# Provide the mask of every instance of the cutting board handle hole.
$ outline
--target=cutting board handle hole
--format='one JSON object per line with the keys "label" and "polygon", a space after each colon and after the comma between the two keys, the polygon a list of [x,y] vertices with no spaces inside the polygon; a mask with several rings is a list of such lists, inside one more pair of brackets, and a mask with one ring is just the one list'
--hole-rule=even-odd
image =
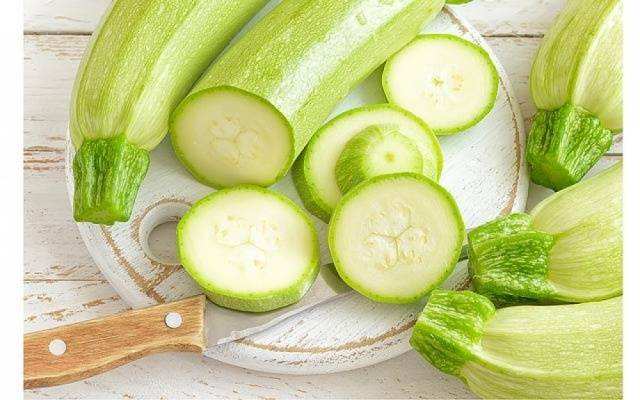
{"label": "cutting board handle hole", "polygon": [[145,254],[150,260],[168,267],[174,267],[180,265],[176,245],[176,230],[178,222],[188,209],[188,205],[181,202],[168,200],[160,202],[153,205],[144,212],[138,225],[138,232],[139,244]]}
{"label": "cutting board handle hole", "polygon": [[176,240],[176,228],[179,221],[168,221],[157,226],[151,231],[147,240],[147,256],[155,261],[168,266],[179,265],[179,260],[175,244]]}

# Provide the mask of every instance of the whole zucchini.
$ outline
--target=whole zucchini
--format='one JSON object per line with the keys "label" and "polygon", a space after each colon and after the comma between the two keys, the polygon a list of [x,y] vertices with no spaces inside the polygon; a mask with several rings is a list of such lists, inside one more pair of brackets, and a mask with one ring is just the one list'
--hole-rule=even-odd
{"label": "whole zucchini", "polygon": [[233,37],[267,1],[261,0],[115,0],[105,14],[86,51],[78,71],[71,99],[70,116],[70,130],[73,143],[77,150],[73,165],[75,183],[74,204],[74,216],[75,220],[106,224],[128,220],[141,182],[145,175],[149,162],[148,152],[158,145],[165,136],[170,113],[188,92],[196,80]]}
{"label": "whole zucchini", "polygon": [[458,377],[481,399],[622,399],[622,296],[602,301],[577,304],[545,306],[517,306],[498,309],[484,296],[468,291],[435,290],[415,325],[410,341],[411,346],[435,367],[443,372]]}
{"label": "whole zucchini", "polygon": [[191,173],[202,182],[214,187],[226,187],[246,183],[269,186],[284,176],[314,133],[350,90],[416,35],[427,21],[434,17],[444,5],[444,0],[284,0],[234,45],[205,73],[192,92],[173,113],[170,129],[173,145],[179,158]]}
{"label": "whole zucchini", "polygon": [[622,56],[622,0],[569,0],[567,4],[543,39],[533,64],[530,79],[531,96],[538,110],[533,120],[527,143],[527,159],[531,167],[531,177],[534,182],[557,191],[574,184],[581,180],[612,144],[613,134],[620,131],[623,125]]}
{"label": "whole zucchini", "polygon": [[622,295],[623,253],[623,232],[622,221],[623,209],[622,182],[623,170],[622,163],[618,163],[604,171],[556,193],[537,205],[529,214],[512,214],[487,223],[469,232],[469,268],[475,291],[488,297],[496,303],[509,304],[536,302],[584,302],[601,300]]}

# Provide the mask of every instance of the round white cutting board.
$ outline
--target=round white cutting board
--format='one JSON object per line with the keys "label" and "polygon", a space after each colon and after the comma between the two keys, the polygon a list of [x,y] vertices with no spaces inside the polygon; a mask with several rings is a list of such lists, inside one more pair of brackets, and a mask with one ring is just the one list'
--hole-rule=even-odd
{"label": "round white cutting board", "polygon": [[[337,372],[366,366],[386,360],[409,350],[408,339],[415,320],[424,304],[402,305],[377,304],[353,292],[330,302],[312,308],[260,333],[232,343],[210,347],[205,355],[238,366],[270,372],[297,374],[313,374]],[[80,233],[97,265],[122,298],[135,309],[200,293],[199,289],[179,265],[170,263],[158,248],[170,253],[175,249],[174,238],[167,234],[162,243],[150,247],[149,235],[157,226],[178,220],[194,201],[213,191],[192,178],[175,158],[169,141],[165,140],[151,155],[151,165],[139,193],[130,221],[110,227],[83,223],[79,224]],[[500,75],[498,98],[494,109],[482,122],[462,134],[440,138],[445,158],[441,183],[456,197],[468,229],[501,215],[523,210],[527,199],[528,178],[524,160],[525,134],[520,110],[505,72],[478,32],[448,7],[425,28],[424,32],[454,33],[482,45],[492,56]],[[379,82],[382,71],[378,70],[349,95],[333,114],[366,104],[386,102]],[[461,262],[449,283],[457,288],[467,285],[466,262]],[[289,176],[273,187],[301,204]],[[326,243],[326,225],[316,219],[321,244],[323,263],[331,262]],[[66,170],[69,192],[74,192],[71,168],[72,145],[68,141]]]}

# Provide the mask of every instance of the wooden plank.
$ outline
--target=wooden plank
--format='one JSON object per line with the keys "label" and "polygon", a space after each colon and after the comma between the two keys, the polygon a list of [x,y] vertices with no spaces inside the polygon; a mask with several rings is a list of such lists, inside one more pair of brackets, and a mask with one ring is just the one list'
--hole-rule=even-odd
{"label": "wooden plank", "polygon": [[68,106],[74,79],[79,62],[89,39],[85,36],[67,36],[30,35],[24,37],[24,145],[26,150],[40,150],[63,149],[65,141],[65,135],[68,119]]}
{"label": "wooden plank", "polygon": [[38,281],[36,282],[25,282],[23,295],[24,315],[24,332],[31,332],[117,313],[129,309],[128,305],[124,303],[113,289],[107,282],[101,281]]}
{"label": "wooden plank", "polygon": [[99,280],[104,279],[90,257],[79,235],[78,229],[73,221],[64,178],[64,150],[69,98],[77,65],[88,40],[86,36],[26,36],[24,44],[24,75],[25,79],[24,94],[24,214],[25,261],[24,279],[46,279]]}
{"label": "wooden plank", "polygon": [[475,0],[464,5],[454,6],[455,10],[465,17],[485,36],[543,36],[557,15],[565,5],[567,0]]}
{"label": "wooden plank", "polygon": [[151,356],[88,380],[58,387],[25,391],[25,399],[196,399],[312,399],[471,399],[476,398],[452,377],[440,373],[427,364],[416,352],[411,351],[394,359],[369,367],[337,374],[310,376],[278,375],[243,369],[197,355],[176,353]]}
{"label": "wooden plank", "polygon": [[[64,179],[64,161],[63,157],[69,98],[77,66],[88,40],[86,36],[47,35],[25,36],[25,124],[24,147],[25,201],[25,258],[25,279],[73,279],[88,280],[103,279],[83,245],[72,217]],[[528,78],[529,68],[540,38],[488,38],[491,46],[501,60],[511,80],[525,117],[528,122],[534,111],[528,92]],[[614,154],[622,153],[622,136],[619,136],[610,152]]]}
{"label": "wooden plank", "polygon": [[[66,192],[66,187],[61,162],[56,162],[56,167],[52,168],[47,164],[44,170],[34,170],[27,162],[24,172],[24,241],[25,245],[24,260],[24,278],[31,280],[63,279],[68,280],[104,280],[85,247],[76,225],[73,221],[69,199]],[[40,162],[44,158],[43,154],[38,154]]]}
{"label": "wooden plank", "polygon": [[[476,0],[468,4],[452,7],[471,22],[484,36],[540,36],[544,33],[555,16],[565,4],[565,0]],[[65,33],[88,34],[95,29],[104,10],[108,7],[110,0],[27,0],[25,4],[24,24],[26,33]]]}
{"label": "wooden plank", "polygon": [[[379,399],[392,398],[472,398],[471,394],[454,378],[441,374],[430,366],[415,352],[410,352],[399,357],[374,366],[353,371],[316,377],[275,375],[241,369],[201,356],[175,353],[150,357],[84,381],[58,387],[25,391],[25,398],[30,399],[54,398],[59,399],[83,398],[100,399],[122,398],[126,399],[163,398],[167,399],[191,397],[196,398],[363,398]],[[129,309],[106,282],[76,281],[26,282],[24,288],[25,332],[34,331],[113,314]],[[443,382],[436,385],[432,382]]]}

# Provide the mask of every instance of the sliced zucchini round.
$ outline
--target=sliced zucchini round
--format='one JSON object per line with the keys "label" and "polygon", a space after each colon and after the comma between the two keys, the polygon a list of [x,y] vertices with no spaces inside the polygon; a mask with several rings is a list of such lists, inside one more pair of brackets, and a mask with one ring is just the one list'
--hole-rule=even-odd
{"label": "sliced zucchini round", "polygon": [[293,166],[293,177],[296,188],[306,208],[313,214],[327,223],[341,195],[341,191],[336,176],[336,167],[339,159],[349,140],[373,125],[393,130],[410,139],[422,156],[422,174],[434,180],[438,180],[442,169],[443,157],[439,142],[427,124],[411,113],[397,106],[389,104],[380,104],[361,107],[345,112],[324,125],[313,137],[302,154]]}
{"label": "sliced zucchini round", "polygon": [[421,173],[423,169],[422,155],[411,139],[398,132],[395,127],[371,126],[356,135],[347,142],[337,162],[335,172],[338,185],[342,194],[347,193],[351,188],[362,182],[375,176],[400,172],[408,172]]}
{"label": "sliced zucchini round", "polygon": [[270,186],[285,175],[294,155],[294,141],[291,127],[285,117],[270,103],[258,96],[237,88],[223,86],[206,89],[193,94],[183,101],[173,114],[170,126],[172,143],[176,154],[189,171],[201,182],[215,188],[223,188],[248,183],[263,186]]}
{"label": "sliced zucchini round", "polygon": [[398,173],[375,177],[355,187],[340,199],[330,221],[328,243],[336,269],[343,280],[351,287],[372,300],[388,303],[409,303],[421,299],[444,281],[453,269],[460,255],[464,234],[464,225],[462,217],[454,199],[442,186],[423,175],[412,173]]}
{"label": "sliced zucchini round", "polygon": [[427,122],[437,135],[453,134],[466,130],[481,121],[493,107],[497,98],[499,80],[498,73],[488,53],[478,45],[454,35],[446,34],[428,34],[419,36],[389,59],[385,65],[382,81],[384,90],[389,102],[396,104],[412,112]]}
{"label": "sliced zucchini round", "polygon": [[315,230],[309,216],[289,199],[278,193],[256,186],[240,186],[216,192],[198,201],[182,218],[177,229],[177,241],[180,260],[186,271],[203,290],[210,300],[221,306],[242,311],[259,312],[272,310],[297,302],[311,286],[319,270],[319,246]]}

